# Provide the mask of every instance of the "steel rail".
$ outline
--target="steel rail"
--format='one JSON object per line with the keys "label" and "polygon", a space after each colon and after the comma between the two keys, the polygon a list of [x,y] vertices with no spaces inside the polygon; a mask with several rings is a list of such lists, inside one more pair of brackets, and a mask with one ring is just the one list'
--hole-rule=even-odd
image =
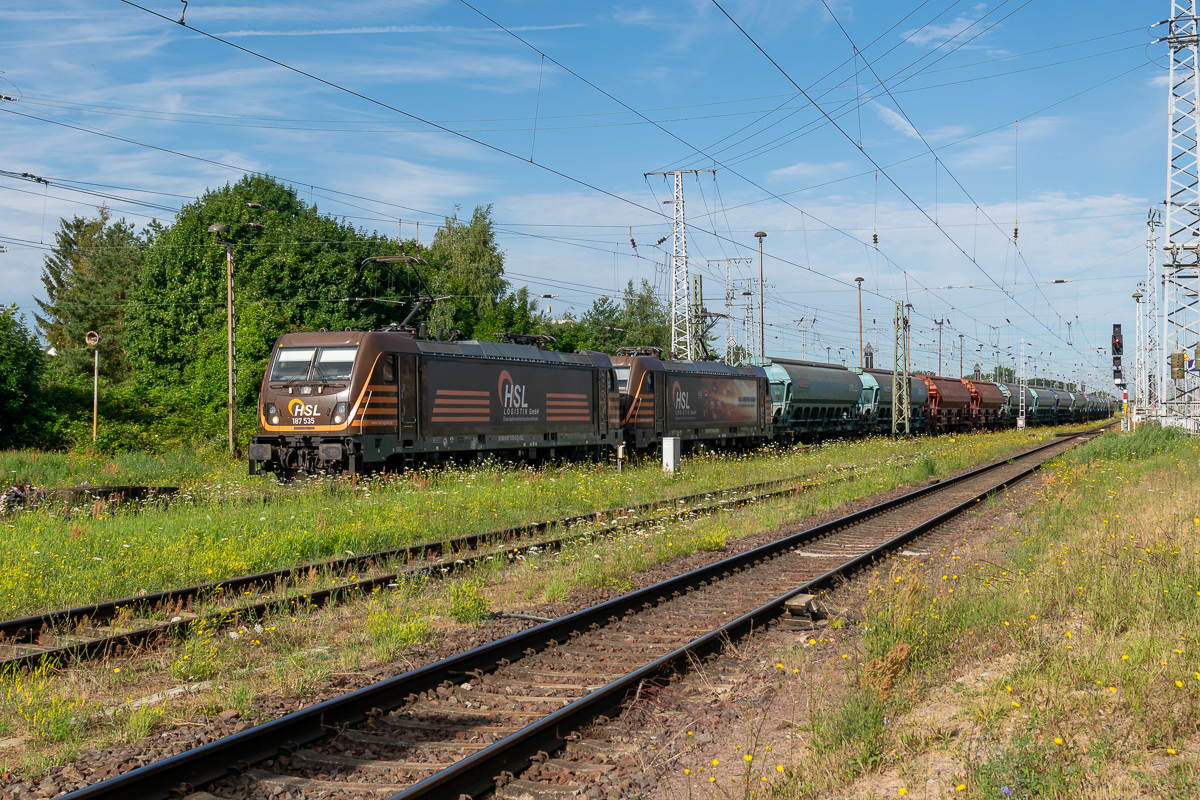
{"label": "steel rail", "polygon": [[[1062,438],[1032,449],[736,555],[425,666],[92,785],[67,795],[78,800],[112,800],[134,796],[148,800],[184,795],[215,780],[244,773],[252,764],[297,751],[303,744],[402,706],[410,695],[433,691],[445,680],[495,668],[503,659],[511,662],[589,629],[592,624],[603,626],[615,615],[634,615],[643,605],[656,606],[676,591],[683,593],[703,582],[710,583],[804,544],[999,468],[1064,443]],[[493,776],[526,768],[535,750],[555,751],[580,722],[616,708],[647,674],[655,674],[676,664],[689,653],[709,651],[728,636],[739,635],[780,613],[783,600],[874,558],[886,549],[931,529],[1010,484],[1028,477],[1045,462],[1040,462],[944,512],[790,592],[569,705],[398,794],[396,798],[451,797],[493,790]],[[1097,432],[1093,429],[1077,433],[1073,438]]]}
{"label": "steel rail", "polygon": [[542,531],[622,514],[641,513],[672,505],[691,502],[718,494],[757,491],[770,486],[788,483],[804,483],[809,476],[794,476],[754,484],[717,488],[709,491],[607,509],[477,533],[440,541],[434,541],[321,562],[313,562],[277,570],[246,575],[209,583],[0,621],[0,637],[12,639],[31,632],[35,635],[43,629],[85,620],[94,621],[115,619],[120,611],[129,607],[150,609],[186,603],[195,599],[248,589],[268,587],[280,581],[315,570],[319,572],[352,572],[389,559],[438,556],[443,553],[474,549],[483,544],[500,541],[509,542],[523,534]]}
{"label": "steel rail", "polygon": [[[393,583],[404,577],[431,575],[446,563],[455,571],[489,557],[502,555],[511,560],[522,551],[559,549],[574,536],[524,543],[501,550],[482,549],[451,562],[427,562],[407,570],[386,573],[339,585],[238,606],[188,618],[182,618],[111,635],[32,652],[0,660],[0,669],[31,667],[45,662],[59,664],[103,657],[123,650],[152,644],[183,632],[189,625],[202,620],[221,626],[243,619],[255,619],[275,610],[300,606],[319,608],[357,593],[370,592]],[[715,495],[732,493],[785,483],[792,484],[787,489],[720,500],[709,505],[684,509],[689,514],[699,515],[802,492],[849,479],[845,477],[832,481],[805,483],[790,479],[782,479],[647,503],[627,509],[611,509],[580,516],[597,518],[624,511],[648,510],[690,502]],[[596,538],[662,521],[661,517],[650,517],[588,532],[581,536]],[[531,524],[542,529],[572,522],[573,517],[555,521]],[[486,538],[492,534],[475,534],[455,541]],[[62,611],[43,617],[52,617],[62,626]],[[298,574],[308,571],[303,566],[286,570]],[[2,642],[9,645],[29,646],[32,642]],[[418,545],[407,549],[420,550],[426,546]],[[387,554],[370,554],[357,559]],[[85,615],[77,619],[91,619]]]}

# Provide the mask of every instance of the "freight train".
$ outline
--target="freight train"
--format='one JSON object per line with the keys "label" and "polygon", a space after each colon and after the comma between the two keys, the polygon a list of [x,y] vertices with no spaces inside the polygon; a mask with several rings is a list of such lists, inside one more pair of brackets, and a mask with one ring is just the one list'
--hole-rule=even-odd
{"label": "freight train", "polygon": [[[623,444],[630,457],[655,451],[664,437],[680,437],[684,448],[750,449],[773,441],[791,442],[886,433],[891,429],[893,373],[773,357],[744,366],[668,360],[655,348],[638,348],[613,356],[591,351],[564,353],[544,349],[545,337],[505,335],[506,341],[431,341],[394,329],[286,334],[276,341],[260,388],[258,427],[248,450],[251,475],[271,472],[287,479],[299,473],[392,471],[446,462],[492,458],[531,461],[608,457]],[[911,432],[935,434],[1016,426],[1021,388],[1015,385],[913,374],[909,386]],[[1029,424],[1056,424],[1105,418],[1113,414],[1112,400],[1060,390],[1028,388],[1024,403]]]}

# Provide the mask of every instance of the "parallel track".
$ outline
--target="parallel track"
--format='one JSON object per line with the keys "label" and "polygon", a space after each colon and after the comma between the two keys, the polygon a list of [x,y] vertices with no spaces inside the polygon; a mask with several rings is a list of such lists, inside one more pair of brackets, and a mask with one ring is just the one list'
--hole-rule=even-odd
{"label": "parallel track", "polygon": [[[535,762],[559,783],[545,798],[584,792],[596,775],[610,768],[620,743],[577,741],[576,732],[615,715],[644,682],[657,680],[774,620],[790,596],[817,590],[934,528],[1034,472],[1041,464],[1075,445],[1075,437],[1058,441],[779,540],[747,552],[275,720],[74,792],[72,798],[177,797],[216,782],[215,791],[241,798],[267,798],[285,790],[328,797],[397,795],[400,799],[477,797],[495,791],[498,797],[519,798],[532,788],[514,777]],[[567,745],[562,758],[549,757]]]}
{"label": "parallel track", "polygon": [[[320,607],[386,587],[404,577],[462,569],[482,559],[502,555],[512,560],[519,552],[556,550],[582,536],[603,536],[661,522],[681,514],[697,515],[806,491],[850,479],[852,474],[820,482],[803,475],[582,514],[455,538],[233,578],[228,580],[0,622],[0,669],[28,667],[48,660],[58,664],[101,658],[166,641],[199,620],[223,625],[262,617],[273,610]],[[347,577],[324,588],[283,592],[280,587],[311,574]],[[614,523],[584,532],[542,540],[530,539],[529,534],[608,520]],[[202,599],[229,602],[228,606],[200,614],[191,611],[195,602]],[[380,567],[398,562],[408,567],[402,571]],[[638,516],[666,509],[666,516]]]}

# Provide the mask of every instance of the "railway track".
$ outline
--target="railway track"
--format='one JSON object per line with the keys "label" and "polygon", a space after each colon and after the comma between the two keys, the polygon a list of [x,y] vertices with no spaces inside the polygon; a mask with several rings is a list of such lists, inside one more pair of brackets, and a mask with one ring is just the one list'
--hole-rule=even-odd
{"label": "railway track", "polygon": [[479,798],[490,793],[506,800],[601,796],[597,782],[630,747],[609,733],[608,722],[645,687],[773,621],[791,596],[815,591],[937,527],[997,492],[1029,476],[1041,465],[1095,432],[1084,432],[930,486],[649,587],[628,594],[73,792],[71,798],[180,797],[203,800],[213,797],[270,798],[286,793],[294,797]]}
{"label": "railway track", "polygon": [[[524,551],[555,551],[570,541],[618,534],[685,515],[699,515],[802,492],[852,479],[856,474],[852,469],[848,474],[816,482],[811,475],[785,478],[565,517],[455,538],[233,578],[228,580],[20,618],[0,622],[0,669],[28,667],[47,660],[62,664],[117,655],[173,639],[198,620],[223,625],[255,620],[273,611],[320,607],[387,587],[407,576],[442,575],[499,554],[511,560]],[[575,528],[574,532],[549,539],[535,539],[530,535],[551,530]],[[197,609],[197,603],[209,603],[209,609]]]}

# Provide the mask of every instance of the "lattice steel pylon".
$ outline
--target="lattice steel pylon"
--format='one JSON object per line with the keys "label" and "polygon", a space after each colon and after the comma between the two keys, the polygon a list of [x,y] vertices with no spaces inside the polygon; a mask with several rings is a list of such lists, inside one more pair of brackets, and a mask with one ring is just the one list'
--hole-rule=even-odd
{"label": "lattice steel pylon", "polygon": [[670,172],[656,172],[644,173],[644,178],[653,175],[672,175],[674,179],[673,210],[673,238],[670,319],[670,347],[675,359],[690,360],[696,357],[698,349],[695,345],[695,324],[690,293],[683,180],[684,174],[698,174],[702,172],[716,172],[710,170],[678,170]]}
{"label": "lattice steel pylon", "polygon": [[686,223],[682,172],[676,172],[674,176],[673,223],[672,288],[670,325],[671,323],[671,348],[677,359],[691,360],[692,356],[692,308],[688,273]]}
{"label": "lattice steel pylon", "polygon": [[1162,336],[1159,374],[1163,377],[1161,422],[1193,432],[1197,432],[1197,381],[1193,372],[1187,370],[1182,379],[1170,380],[1166,361],[1172,351],[1190,351],[1200,340],[1200,187],[1200,152],[1197,147],[1197,137],[1200,133],[1200,44],[1195,0],[1172,0],[1172,13],[1166,40],[1170,50],[1168,165],[1168,180],[1165,217],[1166,239],[1162,278],[1163,284]]}
{"label": "lattice steel pylon", "polygon": [[1146,294],[1143,304],[1145,349],[1144,356],[1144,383],[1145,417],[1158,416],[1158,387],[1160,384],[1159,355],[1158,317],[1160,302],[1161,283],[1159,279],[1157,263],[1158,242],[1157,227],[1162,225],[1161,215],[1158,209],[1151,208],[1148,215]]}
{"label": "lattice steel pylon", "polygon": [[891,434],[896,435],[902,431],[906,436],[911,434],[911,415],[910,380],[908,367],[907,336],[908,321],[905,314],[903,301],[896,301],[895,323],[895,344],[892,377],[892,399]]}

